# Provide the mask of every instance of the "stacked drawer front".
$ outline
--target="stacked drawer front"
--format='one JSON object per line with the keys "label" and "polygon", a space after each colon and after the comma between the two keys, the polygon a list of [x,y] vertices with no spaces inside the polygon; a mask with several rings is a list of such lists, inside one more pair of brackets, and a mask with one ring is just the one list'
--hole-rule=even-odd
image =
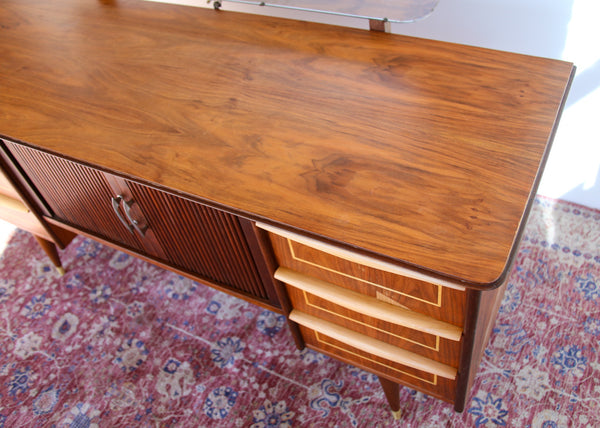
{"label": "stacked drawer front", "polygon": [[261,224],[269,233],[279,265],[274,277],[285,284],[293,307],[289,318],[299,324],[305,342],[310,347],[395,381],[449,401],[454,399],[456,377],[459,360],[466,297],[464,289],[396,266],[292,233]]}

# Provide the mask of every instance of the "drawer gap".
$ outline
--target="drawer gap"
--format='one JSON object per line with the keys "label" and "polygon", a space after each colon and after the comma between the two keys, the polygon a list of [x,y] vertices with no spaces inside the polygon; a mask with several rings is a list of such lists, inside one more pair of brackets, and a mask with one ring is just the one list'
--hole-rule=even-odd
{"label": "drawer gap", "polygon": [[346,289],[318,279],[307,276],[280,266],[275,273],[275,278],[294,287],[359,313],[388,322],[455,341],[460,341],[462,334],[461,328],[416,312],[386,303],[373,297],[364,295],[354,291]]}
{"label": "drawer gap", "polygon": [[355,332],[327,321],[325,321],[297,310],[293,310],[289,316],[291,320],[305,327],[361,350],[384,359],[451,380],[455,380],[457,372],[456,368],[438,362],[419,355]]}

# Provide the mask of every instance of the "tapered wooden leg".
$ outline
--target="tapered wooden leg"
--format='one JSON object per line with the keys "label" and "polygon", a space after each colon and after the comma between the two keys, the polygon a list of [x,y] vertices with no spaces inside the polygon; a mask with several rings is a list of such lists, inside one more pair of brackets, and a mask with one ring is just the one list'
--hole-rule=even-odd
{"label": "tapered wooden leg", "polygon": [[400,395],[399,393],[400,389],[400,385],[396,383],[381,377],[379,377],[379,380],[389,404],[391,408],[392,414],[395,420],[399,420],[401,416],[400,403]]}
{"label": "tapered wooden leg", "polygon": [[57,249],[56,245],[54,243],[36,235],[34,236],[41,247],[45,252],[51,261],[55,266],[60,275],[64,275],[65,271],[62,265]]}

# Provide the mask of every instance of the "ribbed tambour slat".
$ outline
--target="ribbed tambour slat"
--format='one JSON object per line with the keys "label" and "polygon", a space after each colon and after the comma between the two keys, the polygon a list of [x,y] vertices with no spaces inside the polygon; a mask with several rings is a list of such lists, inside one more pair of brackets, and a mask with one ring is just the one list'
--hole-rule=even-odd
{"label": "ribbed tambour slat", "polygon": [[250,255],[250,251],[240,224],[235,216],[195,202],[133,182],[127,182],[135,200],[144,211],[144,215],[165,253],[169,263],[173,265],[233,289],[267,300],[268,296],[259,276],[256,266]]}
{"label": "ribbed tambour slat", "polygon": [[[53,213],[54,218],[79,228],[93,233],[101,237],[127,246],[140,251],[142,247],[138,239],[127,230],[120,222],[111,205],[111,197],[115,196],[106,182],[101,172],[65,159],[18,144],[7,142],[7,146],[15,158],[28,172],[28,176]],[[57,187],[56,183],[62,184]]]}
{"label": "ribbed tambour slat", "polygon": [[[239,244],[234,247],[237,257],[249,264],[253,262],[251,258],[251,252],[242,250],[246,245],[246,241],[240,233],[232,234],[231,235],[230,239]],[[222,212],[225,222],[231,226],[226,230],[229,231],[237,230],[236,227],[240,228],[238,219],[230,215],[223,213]],[[262,290],[262,281],[260,281],[260,277],[258,276],[258,272],[255,272],[256,280],[254,283]]]}

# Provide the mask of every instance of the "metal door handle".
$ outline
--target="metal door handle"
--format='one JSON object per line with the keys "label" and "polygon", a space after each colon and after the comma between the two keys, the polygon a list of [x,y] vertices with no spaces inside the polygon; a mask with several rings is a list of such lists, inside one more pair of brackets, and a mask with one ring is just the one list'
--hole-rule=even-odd
{"label": "metal door handle", "polygon": [[129,202],[123,200],[123,205],[126,217],[128,218],[130,222],[142,237],[144,237],[146,231],[148,228],[148,224],[144,225],[144,227],[140,227],[139,222],[139,221],[133,218],[132,217],[131,212],[131,208],[133,205],[133,199]]}
{"label": "metal door handle", "polygon": [[124,226],[128,229],[130,233],[134,234],[134,229],[132,225],[127,222],[127,221],[122,215],[119,208],[120,203],[124,200],[122,196],[118,195],[117,197],[111,197],[111,201],[113,209],[118,218]]}

